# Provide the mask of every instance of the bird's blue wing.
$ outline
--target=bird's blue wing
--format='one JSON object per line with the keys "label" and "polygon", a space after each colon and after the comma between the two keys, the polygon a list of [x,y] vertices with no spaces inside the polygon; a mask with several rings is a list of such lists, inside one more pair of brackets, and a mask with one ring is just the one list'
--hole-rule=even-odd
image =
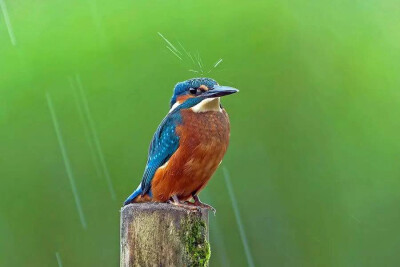
{"label": "bird's blue wing", "polygon": [[181,119],[180,117],[180,113],[170,113],[161,123],[153,137],[151,144],[150,144],[148,160],[143,177],[141,185],[142,194],[146,194],[150,190],[151,182],[157,169],[167,162],[169,159],[175,152],[179,146],[179,136],[177,135],[175,130],[177,125],[180,124]]}
{"label": "bird's blue wing", "polygon": [[140,194],[143,195],[149,192],[151,193],[151,182],[157,169],[167,162],[170,158],[175,152],[179,146],[179,136],[175,133],[176,126],[181,123],[181,117],[180,112],[172,112],[167,115],[161,123],[158,128],[154,135],[150,145],[148,155],[148,159],[141,183],[137,189],[131,194],[125,202],[125,204],[129,203]]}

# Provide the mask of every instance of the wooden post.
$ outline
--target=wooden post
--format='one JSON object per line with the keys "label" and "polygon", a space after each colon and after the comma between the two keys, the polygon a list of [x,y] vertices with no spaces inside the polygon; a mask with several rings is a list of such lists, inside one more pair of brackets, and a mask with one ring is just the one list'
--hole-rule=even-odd
{"label": "wooden post", "polygon": [[191,210],[164,203],[142,203],[138,204],[131,204],[122,208],[121,213],[121,237],[120,244],[121,254],[120,267],[143,266],[208,266],[208,262],[210,257],[210,246],[208,240],[208,210],[204,209],[196,210]]}

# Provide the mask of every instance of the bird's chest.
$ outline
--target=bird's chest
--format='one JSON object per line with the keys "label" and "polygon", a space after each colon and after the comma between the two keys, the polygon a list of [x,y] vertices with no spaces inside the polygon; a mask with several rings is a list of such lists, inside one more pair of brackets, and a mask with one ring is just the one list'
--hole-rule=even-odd
{"label": "bird's chest", "polygon": [[210,111],[197,113],[190,110],[182,111],[182,126],[178,128],[181,142],[180,145],[185,145],[189,149],[198,149],[201,147],[203,150],[211,152],[228,145],[229,141],[229,118],[224,110],[218,111]]}
{"label": "bird's chest", "polygon": [[[227,149],[229,141],[229,120],[225,111],[210,111],[198,113],[187,110],[181,111],[182,119],[182,123],[176,127],[176,133],[179,137],[179,146],[177,150],[171,158],[165,168],[160,168],[157,172],[153,184],[153,194],[158,195],[161,200],[163,195],[167,199],[172,195],[177,195],[181,199],[187,199],[193,192],[197,192],[203,188],[217,168],[221,161]],[[160,180],[156,177],[164,177]]]}
{"label": "bird's chest", "polygon": [[179,156],[181,164],[180,165],[185,177],[194,177],[187,180],[193,179],[208,180],[212,174],[216,169],[221,161],[227,149],[229,142],[229,120],[226,113],[223,109],[222,111],[211,111],[196,113],[189,111],[183,112],[182,117],[183,119],[181,127],[178,127],[178,133],[180,136]]}

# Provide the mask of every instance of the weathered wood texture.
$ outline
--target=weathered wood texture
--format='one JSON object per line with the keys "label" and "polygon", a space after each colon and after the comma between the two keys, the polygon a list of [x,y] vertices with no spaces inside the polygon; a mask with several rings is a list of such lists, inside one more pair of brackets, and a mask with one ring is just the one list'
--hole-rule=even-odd
{"label": "weathered wood texture", "polygon": [[120,267],[143,266],[208,266],[210,254],[210,248],[208,240],[208,210],[204,209],[198,210],[190,210],[164,203],[142,203],[138,204],[131,204],[122,208],[121,213],[121,258]]}

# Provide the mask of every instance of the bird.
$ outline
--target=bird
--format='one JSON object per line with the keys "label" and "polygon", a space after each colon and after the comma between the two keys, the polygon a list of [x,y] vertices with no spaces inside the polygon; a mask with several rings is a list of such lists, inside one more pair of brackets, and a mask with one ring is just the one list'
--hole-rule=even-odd
{"label": "bird", "polygon": [[221,97],[236,93],[240,90],[226,86],[220,86],[214,79],[202,77],[190,79],[176,84],[170,102],[170,110],[155,132],[149,147],[147,163],[140,183],[136,190],[125,200],[124,206],[132,203],[155,202],[165,202],[187,208],[208,208],[216,212],[213,207],[200,201],[199,194],[206,185],[222,161],[228,147],[230,136],[230,121],[227,113],[221,104]]}

